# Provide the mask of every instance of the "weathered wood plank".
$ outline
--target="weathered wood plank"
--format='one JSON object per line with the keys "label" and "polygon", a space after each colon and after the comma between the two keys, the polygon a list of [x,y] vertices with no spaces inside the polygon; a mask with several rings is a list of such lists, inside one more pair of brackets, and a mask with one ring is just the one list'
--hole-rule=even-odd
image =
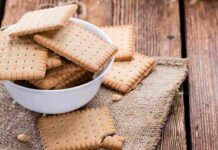
{"label": "weathered wood plank", "polygon": [[[23,0],[7,0],[6,2],[4,18],[3,17],[2,25],[7,25],[15,23],[25,12],[36,9],[39,6],[38,1],[30,0],[29,1]],[[44,3],[45,3],[49,0],[45,0]],[[40,4],[40,1],[39,2]]]}
{"label": "weathered wood plank", "polygon": [[87,16],[86,20],[96,25],[100,26],[107,25],[111,25],[112,23],[112,1],[110,0],[103,0],[105,1],[99,0],[82,0],[86,6],[87,10]]}
{"label": "weathered wood plank", "polygon": [[192,6],[189,5],[187,0],[185,5],[186,11],[186,17],[187,39],[187,54],[189,58],[189,83],[190,105],[190,120],[191,124],[192,146],[193,149],[199,150],[203,149],[214,150],[218,148],[218,85],[218,26],[218,1],[214,0],[208,1],[200,1],[196,4]]}
{"label": "weathered wood plank", "polygon": [[[135,24],[136,28],[137,36],[137,41],[136,46],[138,51],[141,51],[151,56],[170,56],[181,57],[181,42],[180,31],[179,8],[179,4],[177,0],[170,3],[168,1],[160,0],[149,0],[145,1],[139,0],[113,0],[113,24],[126,24],[130,23]],[[184,110],[183,99],[181,98],[178,103],[175,107],[176,112],[170,115],[162,135],[162,140],[159,144],[158,149],[166,150],[171,149],[186,149],[185,129],[184,122]],[[179,142],[176,144],[174,143]]]}
{"label": "weathered wood plank", "polygon": [[[64,3],[63,0],[37,0],[39,1],[33,0],[7,0],[5,8],[5,14],[2,23],[2,25],[6,25],[16,23],[19,19],[25,12],[33,10],[38,9],[43,5],[49,5],[53,6],[54,5],[62,4]],[[87,9],[87,15],[86,20],[87,20],[97,25],[108,25],[112,24],[112,1],[110,0],[103,0],[105,1],[99,0],[94,0],[96,1],[90,0],[82,0],[81,2],[85,4]]]}
{"label": "weathered wood plank", "polygon": [[185,133],[184,120],[184,110],[183,97],[183,93],[177,93],[174,100],[174,105],[172,106],[172,110],[167,121],[167,124],[166,124],[162,133],[162,137],[160,142],[157,148],[157,150],[185,150],[187,149]]}

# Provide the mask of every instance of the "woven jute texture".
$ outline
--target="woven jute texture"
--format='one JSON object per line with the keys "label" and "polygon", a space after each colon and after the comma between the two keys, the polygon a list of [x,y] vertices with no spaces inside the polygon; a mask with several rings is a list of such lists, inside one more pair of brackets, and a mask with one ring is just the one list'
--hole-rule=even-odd
{"label": "woven jute texture", "polygon": [[[96,96],[86,107],[95,107],[107,105],[113,115],[118,134],[125,137],[126,141],[122,149],[129,150],[155,149],[161,134],[161,131],[164,125],[171,107],[175,94],[186,77],[187,71],[187,61],[183,59],[171,58],[165,58],[161,57],[159,58],[155,58],[158,62],[156,69],[146,78],[144,79],[136,89],[123,97],[119,102],[112,102],[112,95],[116,93],[102,87]],[[19,105],[13,102],[13,100],[5,89],[3,85],[0,86],[0,150],[27,150],[32,149],[34,150],[43,149],[40,141],[39,132],[36,126],[37,117],[41,115],[36,113],[30,112]],[[19,142],[16,138],[17,134],[25,133],[31,136],[32,139],[26,143]]]}

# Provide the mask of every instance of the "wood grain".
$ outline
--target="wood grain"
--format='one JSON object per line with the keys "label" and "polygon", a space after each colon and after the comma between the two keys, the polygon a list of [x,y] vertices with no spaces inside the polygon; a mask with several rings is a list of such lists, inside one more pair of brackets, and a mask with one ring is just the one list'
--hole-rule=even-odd
{"label": "wood grain", "polygon": [[[2,25],[7,25],[16,23],[25,12],[38,9],[41,8],[39,7],[46,4],[51,6],[55,6],[55,5],[67,3],[67,1],[64,2],[63,0],[31,0],[7,0],[6,2],[5,11],[6,9],[5,14],[2,23]],[[112,24],[112,1],[110,0],[103,0],[105,1],[99,0],[83,0],[80,2],[84,3],[87,9],[87,14],[86,20],[87,20],[97,25],[108,25]],[[99,11],[101,10],[108,10],[100,13]],[[74,0],[75,2],[78,0]]]}
{"label": "wood grain", "polygon": [[111,25],[112,23],[112,1],[110,0],[82,0],[82,2],[86,5],[87,9],[87,16],[86,20],[98,26]]}
{"label": "wood grain", "polygon": [[189,58],[189,66],[190,70],[189,74],[190,114],[191,129],[192,141],[192,148],[198,150],[217,150],[218,146],[218,85],[218,32],[217,28],[218,22],[218,1],[214,0],[206,1],[199,1],[196,5],[190,6],[187,0],[185,5],[186,11],[186,17],[187,39],[187,54]]}
{"label": "wood grain", "polygon": [[184,109],[183,98],[183,94],[184,93],[178,92],[175,97],[174,99],[174,103],[172,107],[171,114],[170,112],[169,117],[162,133],[162,134],[161,140],[158,145],[157,150],[185,150],[187,149],[185,132],[184,121]]}
{"label": "wood grain", "polygon": [[126,24],[130,23],[135,24],[137,33],[137,42],[136,46],[138,51],[141,51],[151,56],[170,56],[181,57],[181,48],[180,29],[179,12],[178,1],[176,0],[170,3],[166,0],[113,0],[113,24]]}
{"label": "wood grain", "polygon": [[[6,1],[5,12],[2,23],[3,27],[5,25],[13,24],[17,21],[19,20],[19,19],[25,12],[36,9],[39,5],[37,2],[38,1],[31,0],[25,1],[27,0],[8,0]],[[45,0],[44,3],[48,2]]]}

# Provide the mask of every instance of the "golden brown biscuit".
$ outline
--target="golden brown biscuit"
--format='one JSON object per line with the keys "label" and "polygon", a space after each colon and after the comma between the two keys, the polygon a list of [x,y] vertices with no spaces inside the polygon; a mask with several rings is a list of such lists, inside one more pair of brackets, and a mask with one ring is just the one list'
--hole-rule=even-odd
{"label": "golden brown biscuit", "polygon": [[132,61],[119,62],[115,62],[112,67],[108,74],[104,77],[103,85],[118,91],[122,93],[126,93],[135,88],[136,88],[139,83],[144,77],[148,75],[150,71],[154,68],[156,64],[154,60],[154,59],[151,58],[139,53],[135,53],[135,54]]}
{"label": "golden brown biscuit", "polygon": [[16,24],[11,27],[9,31],[9,35],[10,37],[21,36],[29,34],[31,34],[46,31],[54,30],[62,28],[67,23],[69,18],[70,18],[77,8],[77,6],[75,5],[65,5],[67,6],[62,6],[51,8],[38,10],[32,11],[25,13],[22,17]]}
{"label": "golden brown biscuit", "polygon": [[91,80],[93,75],[93,74],[85,70],[81,70],[83,71],[79,71],[75,74],[70,75],[67,79],[63,81],[58,83],[53,89],[61,89],[68,88],[83,84]]}
{"label": "golden brown biscuit", "polygon": [[100,28],[102,29],[108,34],[111,39],[113,43],[114,44],[118,47],[118,51],[115,55],[115,61],[127,61],[131,60],[135,52],[135,40],[136,42],[135,35],[135,30],[133,25],[121,25],[119,26],[108,26]]}
{"label": "golden brown biscuit", "polygon": [[58,67],[64,64],[64,62],[61,58],[61,57],[52,52],[50,52],[48,53],[47,66],[47,70]]}
{"label": "golden brown biscuit", "polygon": [[30,80],[29,82],[35,86],[36,87],[42,89],[50,89],[56,86],[58,83],[63,82],[70,76],[72,75],[76,75],[77,73],[78,72],[83,70],[82,68],[77,66],[78,65],[72,64],[68,64],[52,69],[48,70],[48,72],[46,74],[45,78],[36,80]]}
{"label": "golden brown biscuit", "polygon": [[8,34],[6,31],[2,31],[1,33],[0,31],[0,80],[24,80],[39,79],[45,77],[47,58],[47,49],[41,46],[34,42],[31,38],[27,37],[13,39],[9,40]]}
{"label": "golden brown biscuit", "polygon": [[40,44],[48,48],[61,56],[62,56],[73,62],[78,65],[91,72],[96,72],[100,71],[105,64],[109,61],[116,52],[118,48],[110,44],[103,40],[95,34],[89,31],[80,25],[69,23],[66,27],[58,31],[51,33],[52,32],[47,33],[37,34],[34,36],[34,40]]}
{"label": "golden brown biscuit", "polygon": [[43,145],[45,150],[60,149],[89,149],[98,148],[101,144],[104,137],[111,134],[115,134],[116,130],[114,126],[113,119],[107,107],[101,107],[97,108],[93,108],[75,111],[65,114],[51,116],[45,117],[41,117],[38,122],[38,126]]}

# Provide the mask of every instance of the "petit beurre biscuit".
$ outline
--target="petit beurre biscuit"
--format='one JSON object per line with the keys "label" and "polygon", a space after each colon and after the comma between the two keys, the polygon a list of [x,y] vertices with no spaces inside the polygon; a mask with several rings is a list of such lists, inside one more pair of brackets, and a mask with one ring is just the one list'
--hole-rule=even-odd
{"label": "petit beurre biscuit", "polygon": [[29,82],[38,88],[43,89],[50,89],[54,87],[59,83],[65,81],[70,75],[74,75],[79,71],[83,70],[82,68],[77,66],[77,65],[70,63],[72,64],[68,64],[52,69],[48,70],[48,72],[46,74],[45,78],[36,80],[30,80]]}
{"label": "petit beurre biscuit", "polygon": [[102,142],[103,138],[116,132],[115,126],[114,125],[113,118],[110,113],[108,107],[99,107],[97,108],[92,108],[81,110],[74,111],[69,113],[59,115],[43,117],[39,118],[38,122],[38,126],[43,145],[45,150],[62,149],[91,149],[100,147]]}
{"label": "petit beurre biscuit", "polygon": [[77,6],[75,5],[65,5],[67,6],[62,6],[51,8],[38,10],[32,11],[25,13],[22,17],[9,31],[9,35],[10,37],[21,36],[29,34],[31,34],[46,31],[54,30],[62,28],[68,21],[77,8]]}
{"label": "petit beurre biscuit", "polygon": [[83,27],[79,25],[70,23],[65,27],[57,31],[46,33],[37,34],[34,36],[34,40],[40,44],[48,48],[61,56],[62,56],[73,62],[78,65],[91,72],[97,72],[101,70],[102,68],[111,58],[117,51],[117,47],[110,44],[103,40],[95,34],[89,31]]}
{"label": "petit beurre biscuit", "polygon": [[50,52],[48,53],[47,66],[47,71],[49,69],[58,67],[64,64],[64,62],[61,58],[61,57],[52,52]]}
{"label": "petit beurre biscuit", "polygon": [[115,55],[115,61],[126,61],[131,60],[135,52],[135,30],[133,25],[122,25],[118,26],[111,26],[101,27],[101,29],[107,33],[107,34],[111,39],[114,45],[115,45],[118,47],[118,51]]}
{"label": "petit beurre biscuit", "polygon": [[136,52],[133,57],[133,61],[115,62],[113,65],[111,69],[108,74],[104,77],[103,84],[104,85],[108,87],[118,91],[122,93],[126,93],[135,88],[142,79],[149,74],[150,71],[154,68],[156,64],[154,60],[153,59],[142,54]]}
{"label": "petit beurre biscuit", "polygon": [[4,31],[0,32],[0,80],[22,80],[39,79],[44,77],[45,76],[47,60],[47,56],[48,50],[34,42],[31,38],[26,37],[18,38],[11,40],[9,40],[8,33],[7,31]]}
{"label": "petit beurre biscuit", "polygon": [[63,81],[58,83],[53,89],[60,89],[72,87],[83,84],[88,81],[92,79],[91,78],[93,74],[85,70],[81,70],[83,71],[78,71],[76,74],[72,75],[70,75],[67,79]]}

